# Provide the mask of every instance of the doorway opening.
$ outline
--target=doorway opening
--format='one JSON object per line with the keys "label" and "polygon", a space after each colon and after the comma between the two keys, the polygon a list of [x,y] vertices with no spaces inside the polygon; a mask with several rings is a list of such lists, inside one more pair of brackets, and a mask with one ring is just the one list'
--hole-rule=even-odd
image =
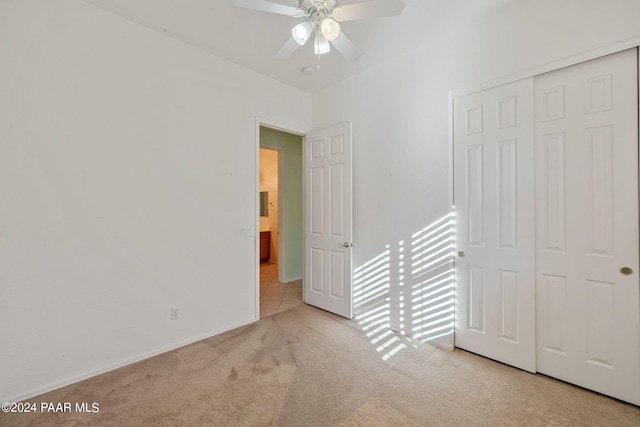
{"label": "doorway opening", "polygon": [[258,221],[260,238],[258,245],[259,255],[257,260],[259,276],[258,299],[260,318],[266,317],[302,304],[303,249],[302,154],[302,135],[268,127],[259,124],[259,181],[258,186],[259,216]]}

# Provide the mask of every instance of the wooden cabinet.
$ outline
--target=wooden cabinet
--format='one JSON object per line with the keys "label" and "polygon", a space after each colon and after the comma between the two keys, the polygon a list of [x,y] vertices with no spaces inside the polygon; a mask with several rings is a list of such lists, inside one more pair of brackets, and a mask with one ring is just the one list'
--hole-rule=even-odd
{"label": "wooden cabinet", "polygon": [[270,231],[260,231],[260,262],[267,262],[270,257]]}

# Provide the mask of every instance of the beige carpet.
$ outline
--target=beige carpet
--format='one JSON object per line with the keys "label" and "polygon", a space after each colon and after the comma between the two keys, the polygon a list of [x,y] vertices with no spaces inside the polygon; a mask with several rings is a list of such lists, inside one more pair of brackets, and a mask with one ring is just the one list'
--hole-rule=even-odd
{"label": "beige carpet", "polygon": [[224,426],[483,426],[640,426],[640,408],[543,376],[530,374],[463,351],[445,351],[379,330],[372,338],[368,338],[356,321],[348,321],[304,304],[256,323],[29,400],[38,402],[98,402],[99,413],[27,414],[0,414],[0,426],[94,425],[135,426],[194,426],[201,425]]}

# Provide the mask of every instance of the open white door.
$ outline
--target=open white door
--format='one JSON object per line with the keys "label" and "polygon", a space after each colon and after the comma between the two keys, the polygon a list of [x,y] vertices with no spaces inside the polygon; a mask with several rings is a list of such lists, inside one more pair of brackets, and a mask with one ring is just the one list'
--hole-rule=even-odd
{"label": "open white door", "polygon": [[305,234],[304,299],[306,303],[347,318],[352,318],[352,258],[351,254],[352,236],[352,134],[351,123],[345,123],[307,134],[304,147],[305,189]]}

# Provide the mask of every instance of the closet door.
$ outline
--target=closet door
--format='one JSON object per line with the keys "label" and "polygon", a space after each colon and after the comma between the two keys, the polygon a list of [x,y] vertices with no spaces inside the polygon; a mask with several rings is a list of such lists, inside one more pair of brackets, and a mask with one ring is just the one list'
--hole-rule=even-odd
{"label": "closet door", "polygon": [[640,404],[640,345],[638,191],[638,99],[637,50],[627,51],[535,77],[536,117],[536,291],[537,371],[636,404]]}
{"label": "closet door", "polygon": [[458,98],[454,102],[454,191],[456,215],[456,309],[455,346],[533,372],[535,371],[535,269],[534,202],[533,79],[528,79]]}

